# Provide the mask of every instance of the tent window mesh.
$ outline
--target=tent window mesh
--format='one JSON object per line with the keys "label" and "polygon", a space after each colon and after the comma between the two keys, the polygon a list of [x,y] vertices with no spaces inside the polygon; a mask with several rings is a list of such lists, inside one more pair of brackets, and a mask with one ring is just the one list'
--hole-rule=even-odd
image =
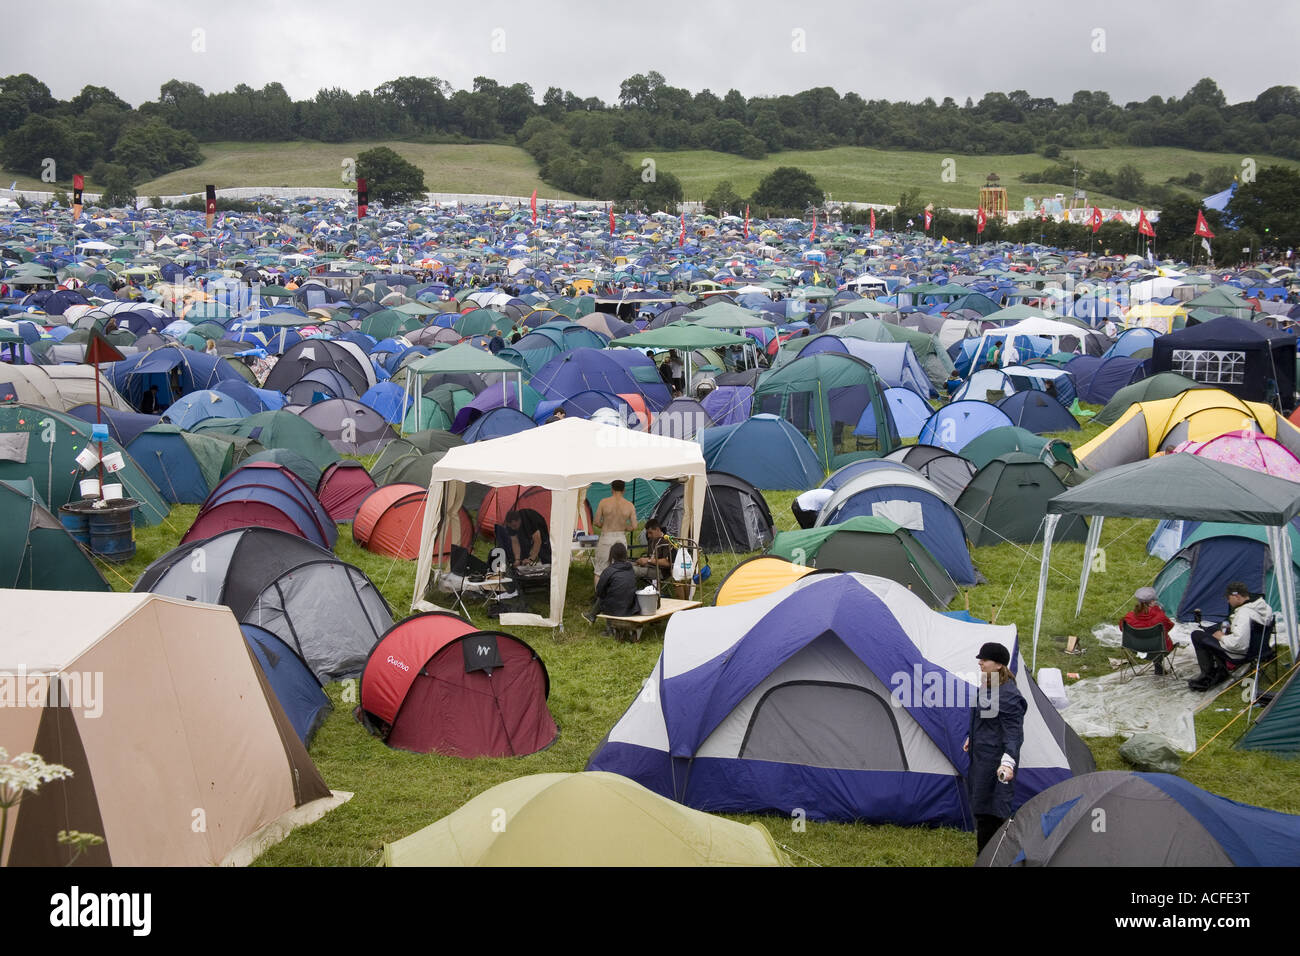
{"label": "tent window mesh", "polygon": [[1214,350],[1174,350],[1170,370],[1200,383],[1216,385],[1241,385],[1245,383],[1246,355],[1243,351]]}

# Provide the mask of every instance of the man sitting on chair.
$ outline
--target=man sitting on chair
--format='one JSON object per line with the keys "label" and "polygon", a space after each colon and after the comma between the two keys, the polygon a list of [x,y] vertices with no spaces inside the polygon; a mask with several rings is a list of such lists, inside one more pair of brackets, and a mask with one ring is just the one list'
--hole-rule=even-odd
{"label": "man sitting on chair", "polygon": [[[638,579],[643,580],[661,582],[672,580],[673,570],[674,546],[656,519],[648,519],[645,525],[645,533],[647,541],[647,555],[636,560],[635,565],[635,573]],[[678,598],[685,599],[688,594],[686,582],[675,582],[674,593]]]}
{"label": "man sitting on chair", "polygon": [[508,562],[512,565],[550,564],[552,555],[548,528],[544,518],[536,510],[526,508],[508,511],[504,524],[497,524],[494,529],[495,545],[505,553]]}
{"label": "man sitting on chair", "polygon": [[1191,643],[1196,652],[1201,674],[1187,683],[1190,689],[1200,691],[1216,685],[1228,678],[1228,664],[1236,665],[1245,659],[1250,647],[1252,624],[1257,623],[1266,627],[1272,622],[1273,612],[1262,596],[1255,599],[1243,582],[1233,582],[1226,588],[1226,597],[1231,609],[1229,619],[1213,632],[1203,629],[1194,631],[1191,636]]}

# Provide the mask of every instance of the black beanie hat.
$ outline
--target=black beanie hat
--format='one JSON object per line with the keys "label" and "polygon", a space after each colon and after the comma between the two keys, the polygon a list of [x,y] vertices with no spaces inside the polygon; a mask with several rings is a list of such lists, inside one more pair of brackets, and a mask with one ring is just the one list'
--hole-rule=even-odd
{"label": "black beanie hat", "polygon": [[994,661],[1004,666],[1008,666],[1010,662],[1010,656],[1009,652],[1005,646],[995,642],[988,642],[981,647],[977,655],[977,660],[987,660]]}

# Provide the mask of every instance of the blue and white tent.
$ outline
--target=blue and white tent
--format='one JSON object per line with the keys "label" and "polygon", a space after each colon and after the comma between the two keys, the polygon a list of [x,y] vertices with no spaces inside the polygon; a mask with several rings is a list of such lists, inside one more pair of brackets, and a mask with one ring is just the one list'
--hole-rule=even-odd
{"label": "blue and white tent", "polygon": [[[1009,648],[1013,671],[1021,671],[1015,628],[960,621],[933,611],[902,584],[859,573],[808,576],[771,595],[737,604],[678,613],[668,624],[663,651],[645,687],[593,754],[586,769],[617,772],[685,805],[711,812],[805,812],[810,819],[974,828],[965,782],[968,760],[963,750],[976,693],[978,649],[991,640]],[[1017,678],[1028,705],[1016,787],[1016,805],[1054,784],[1094,768],[1091,754],[1027,676]]]}
{"label": "blue and white tent", "polygon": [[972,563],[962,522],[948,499],[940,488],[911,468],[888,468],[877,466],[866,468],[839,487],[819,512],[816,526],[835,524],[860,516],[885,518],[912,532],[914,537],[930,551],[957,585],[972,585],[981,580]]}
{"label": "blue and white tent", "polygon": [[1010,426],[1014,424],[1010,417],[996,406],[982,400],[972,398],[955,400],[935,411],[920,430],[917,437],[918,442],[937,446],[956,452],[984,433],[995,428]]}

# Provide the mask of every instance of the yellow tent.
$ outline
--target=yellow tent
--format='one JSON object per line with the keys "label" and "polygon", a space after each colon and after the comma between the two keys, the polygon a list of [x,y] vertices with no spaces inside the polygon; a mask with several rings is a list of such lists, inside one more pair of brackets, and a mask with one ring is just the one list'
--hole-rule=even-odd
{"label": "yellow tent", "polygon": [[1125,314],[1124,323],[1126,327],[1145,327],[1168,334],[1173,328],[1175,319],[1186,317],[1187,309],[1180,305],[1163,304],[1152,302],[1143,302],[1132,306]]}
{"label": "yellow tent", "polygon": [[695,810],[661,796],[620,775],[606,772],[536,774],[513,779],[487,790],[451,814],[405,838],[384,846],[383,863],[387,866],[788,866],[788,860],[761,824],[746,825]]}
{"label": "yellow tent", "polygon": [[1300,454],[1300,431],[1283,418],[1268,404],[1244,401],[1221,389],[1193,389],[1169,399],[1135,403],[1108,429],[1076,451],[1079,462],[1094,472],[1146,459],[1160,451],[1185,441],[1204,441],[1232,432],[1257,432],[1276,439],[1295,454]]}
{"label": "yellow tent", "polygon": [[811,567],[795,564],[782,557],[762,555],[740,562],[720,583],[714,602],[716,606],[726,606],[747,601],[773,593],[815,570]]}

